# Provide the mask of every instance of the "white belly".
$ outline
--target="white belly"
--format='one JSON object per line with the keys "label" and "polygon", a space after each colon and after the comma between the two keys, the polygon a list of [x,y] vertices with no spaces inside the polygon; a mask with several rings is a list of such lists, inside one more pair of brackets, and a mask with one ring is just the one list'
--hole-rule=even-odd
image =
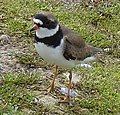
{"label": "white belly", "polygon": [[71,68],[75,66],[76,62],[76,61],[73,60],[69,61],[64,58],[62,51],[64,43],[63,39],[61,45],[55,48],[49,47],[44,44],[39,42],[34,44],[36,45],[35,46],[38,53],[44,60],[51,64],[55,64],[61,66],[62,67],[66,67]]}

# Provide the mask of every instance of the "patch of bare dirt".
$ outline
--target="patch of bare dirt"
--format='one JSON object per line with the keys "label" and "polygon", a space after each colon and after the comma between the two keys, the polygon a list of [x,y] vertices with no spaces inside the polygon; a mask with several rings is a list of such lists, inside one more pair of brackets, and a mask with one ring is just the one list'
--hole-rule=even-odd
{"label": "patch of bare dirt", "polygon": [[12,39],[11,37],[5,34],[1,33],[0,34],[0,74],[12,72],[18,72],[16,73],[21,72],[25,72],[27,68],[26,67],[26,66],[19,63],[15,56],[15,54],[23,52],[24,48],[22,50],[20,47],[13,44]]}
{"label": "patch of bare dirt", "polygon": [[2,34],[0,37],[0,73],[5,73],[11,71],[12,71],[12,65],[14,64],[14,60],[15,62],[13,55],[12,57],[13,51],[14,53],[17,49],[14,47],[13,47],[11,42],[9,38],[9,36]]}

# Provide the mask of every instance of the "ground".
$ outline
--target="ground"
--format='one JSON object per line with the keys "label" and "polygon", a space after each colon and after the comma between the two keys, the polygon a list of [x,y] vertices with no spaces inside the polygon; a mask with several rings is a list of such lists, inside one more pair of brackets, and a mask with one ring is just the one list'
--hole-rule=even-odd
{"label": "ground", "polygon": [[[119,0],[105,0],[101,1],[77,0],[72,1],[70,0],[40,0],[25,0],[18,1],[10,0],[0,1],[0,43],[0,115],[11,115],[9,114],[17,115],[27,115],[25,114],[34,115],[32,114],[39,115],[60,115],[99,115],[120,115],[120,49],[120,4]],[[66,68],[59,68],[58,77],[55,82],[57,93],[52,93],[49,95],[45,95],[45,92],[40,90],[45,88],[49,85],[53,75],[54,69],[54,65],[49,64],[40,58],[36,51],[34,47],[34,43],[33,36],[29,34],[29,30],[33,24],[32,19],[35,13],[41,10],[50,11],[58,18],[60,23],[65,25],[69,27],[73,30],[81,35],[86,42],[92,45],[105,49],[105,55],[101,59],[103,63],[97,62],[90,63],[92,68],[77,67],[73,68],[73,77],[74,77],[72,86],[73,92],[77,93],[71,98],[70,104],[64,104],[59,102],[58,96],[64,94],[61,94],[61,88],[63,89],[67,87],[66,83],[68,74]]]}

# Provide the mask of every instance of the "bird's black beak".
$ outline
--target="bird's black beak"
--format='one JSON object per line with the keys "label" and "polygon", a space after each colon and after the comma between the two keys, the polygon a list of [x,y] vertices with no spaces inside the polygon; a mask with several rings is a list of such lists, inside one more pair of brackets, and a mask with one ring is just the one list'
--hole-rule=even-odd
{"label": "bird's black beak", "polygon": [[37,24],[33,24],[35,25],[30,29],[30,33],[33,31],[37,30],[39,28]]}
{"label": "bird's black beak", "polygon": [[35,30],[34,27],[30,29],[30,33]]}

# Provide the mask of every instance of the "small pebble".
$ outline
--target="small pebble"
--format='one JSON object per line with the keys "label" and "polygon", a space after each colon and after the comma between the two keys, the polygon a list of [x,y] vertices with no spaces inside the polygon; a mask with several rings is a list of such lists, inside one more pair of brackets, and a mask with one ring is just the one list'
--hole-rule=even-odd
{"label": "small pebble", "polygon": [[[67,95],[68,93],[68,88],[66,88],[63,87],[59,90],[62,94]],[[79,95],[72,89],[70,89],[70,96],[73,97]]]}

